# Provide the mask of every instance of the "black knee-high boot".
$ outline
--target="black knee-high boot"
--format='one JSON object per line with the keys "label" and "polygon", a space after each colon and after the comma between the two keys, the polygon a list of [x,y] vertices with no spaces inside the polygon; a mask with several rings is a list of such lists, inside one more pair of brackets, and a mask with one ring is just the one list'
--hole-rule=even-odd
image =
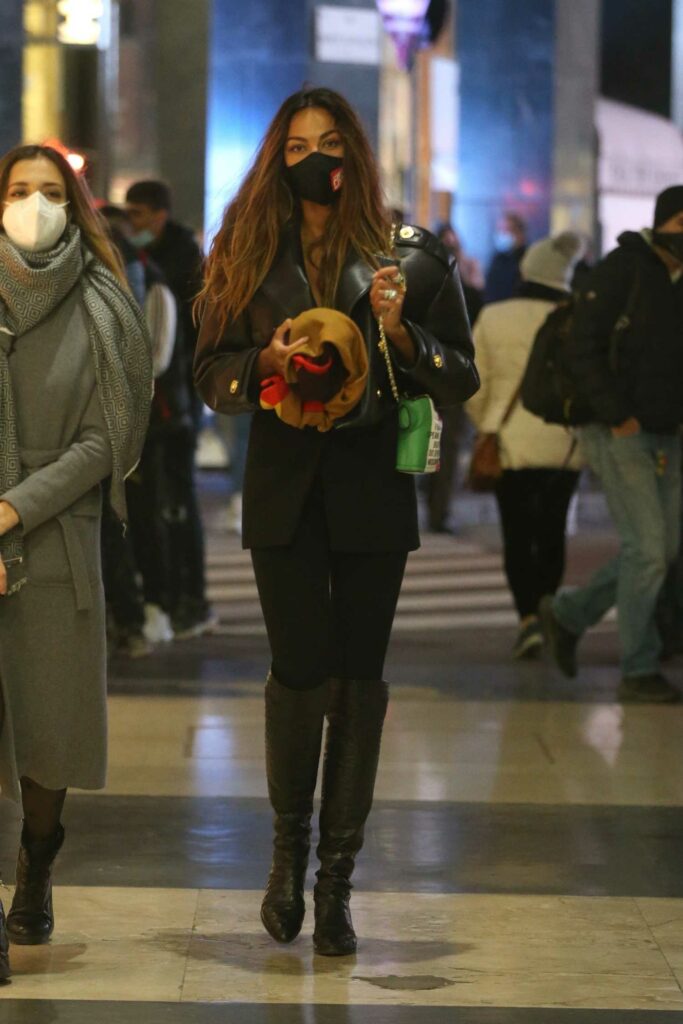
{"label": "black knee-high boot", "polygon": [[315,950],[320,955],[339,956],[356,952],[356,939],[349,908],[352,875],[356,856],[362,847],[365,821],[371,809],[381,741],[382,729],[388,702],[388,685],[380,680],[334,680],[331,685],[327,735],[324,760],[318,855],[320,866],[314,891],[315,907],[315,929],[313,938]]}
{"label": "black knee-high boot", "polygon": [[4,910],[2,903],[0,901],[0,982],[5,981],[10,977],[11,973],[9,959],[9,941],[6,928],[6,922]]}
{"label": "black knee-high boot", "polygon": [[22,945],[40,945],[48,942],[54,928],[54,918],[52,900],[52,866],[64,840],[64,829],[60,824],[54,835],[38,841],[30,839],[24,826],[17,865],[16,888],[11,908],[7,918],[7,929],[12,943]]}
{"label": "black knee-high boot", "polygon": [[277,942],[292,942],[300,932],[305,912],[304,885],[310,847],[311,819],[321,746],[323,724],[328,696],[327,684],[311,690],[299,691],[284,686],[270,673],[266,685],[266,760],[269,797],[275,814],[273,860],[261,911],[261,919],[267,931]]}

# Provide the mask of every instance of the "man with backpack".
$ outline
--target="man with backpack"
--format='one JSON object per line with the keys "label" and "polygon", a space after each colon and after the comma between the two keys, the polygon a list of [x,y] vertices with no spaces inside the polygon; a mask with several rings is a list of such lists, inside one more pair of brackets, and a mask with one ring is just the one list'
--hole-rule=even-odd
{"label": "man with backpack", "polygon": [[588,424],[580,428],[583,453],[602,482],[608,505],[621,541],[620,555],[599,570],[585,587],[543,598],[540,611],[546,637],[559,668],[570,678],[577,674],[576,648],[583,633],[616,604],[618,610],[622,676],[618,695],[623,701],[674,702],[681,694],[659,671],[661,643],[655,621],[655,606],[670,563],[675,559],[679,548],[681,480],[679,427],[683,420],[683,184],[666,189],[657,197],[653,229],[621,234],[618,247],[595,267],[576,301],[567,351],[576,393],[591,411]]}

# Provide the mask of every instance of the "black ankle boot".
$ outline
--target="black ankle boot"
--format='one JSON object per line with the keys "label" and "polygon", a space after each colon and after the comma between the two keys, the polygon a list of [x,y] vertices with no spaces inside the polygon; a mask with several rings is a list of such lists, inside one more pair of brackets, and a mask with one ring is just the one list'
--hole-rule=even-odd
{"label": "black ankle boot", "polygon": [[371,808],[380,749],[382,729],[388,701],[388,686],[381,680],[335,680],[331,685],[328,725],[324,762],[318,855],[321,863],[314,892],[315,908],[315,928],[313,940],[316,953],[327,956],[341,956],[355,953],[357,944],[350,913],[351,876],[357,855],[363,845],[364,825]]}
{"label": "black ankle boot", "polygon": [[54,928],[51,875],[53,863],[64,841],[64,828],[60,825],[54,835],[44,840],[36,841],[29,839],[24,826],[17,865],[15,894],[7,920],[7,930],[12,943],[20,945],[40,945],[48,942]]}
{"label": "black ankle boot", "polygon": [[304,887],[310,847],[311,819],[321,745],[323,723],[327,702],[327,684],[307,692],[290,689],[279,683],[271,673],[266,684],[266,761],[269,796],[275,815],[273,860],[261,911],[261,918],[265,928],[276,941],[286,943],[293,941],[300,932],[305,912]]}
{"label": "black ankle boot", "polygon": [[3,905],[0,901],[0,982],[8,980],[11,974],[9,959],[9,942],[6,927],[6,922]]}

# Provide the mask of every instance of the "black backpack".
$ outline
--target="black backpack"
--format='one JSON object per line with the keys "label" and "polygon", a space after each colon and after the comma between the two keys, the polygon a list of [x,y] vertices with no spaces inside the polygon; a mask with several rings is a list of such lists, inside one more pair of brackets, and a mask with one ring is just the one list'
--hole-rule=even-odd
{"label": "black backpack", "polygon": [[[571,367],[570,347],[577,297],[573,295],[558,305],[548,316],[537,332],[523,377],[520,391],[522,403],[527,410],[550,424],[577,426],[596,421],[589,400],[579,395]],[[624,311],[614,324],[609,341],[609,364],[612,371],[617,372],[619,350],[623,333],[631,326],[632,317],[638,301],[640,289],[640,274],[636,272]]]}
{"label": "black backpack", "polygon": [[575,301],[573,297],[560,303],[548,316],[536,333],[521,385],[521,399],[525,408],[548,423],[574,426],[589,422],[592,416],[589,404],[578,396],[569,363],[568,352],[574,320]]}

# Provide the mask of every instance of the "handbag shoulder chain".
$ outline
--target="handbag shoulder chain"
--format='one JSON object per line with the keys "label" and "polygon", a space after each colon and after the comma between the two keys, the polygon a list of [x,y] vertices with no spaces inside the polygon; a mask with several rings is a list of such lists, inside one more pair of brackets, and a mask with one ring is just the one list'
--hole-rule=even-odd
{"label": "handbag shoulder chain", "polygon": [[[397,384],[383,321],[383,316],[379,316],[378,321],[379,336],[378,347],[385,359],[392,395],[397,403],[401,400]],[[391,227],[390,242],[390,250],[393,252],[395,244],[396,224],[392,223]]]}

